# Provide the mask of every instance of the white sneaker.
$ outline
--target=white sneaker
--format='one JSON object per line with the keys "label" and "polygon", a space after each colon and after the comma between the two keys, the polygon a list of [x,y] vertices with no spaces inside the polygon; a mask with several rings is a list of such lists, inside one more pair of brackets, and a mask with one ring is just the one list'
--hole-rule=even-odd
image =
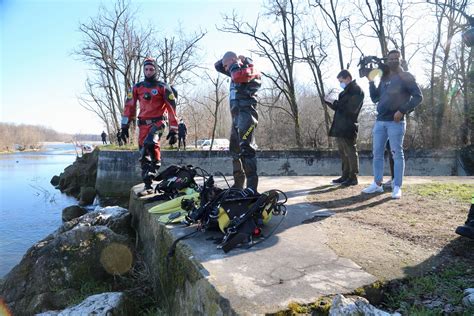
{"label": "white sneaker", "polygon": [[393,188],[392,195],[392,199],[400,199],[402,195],[402,191],[400,187],[398,186],[394,186]]}
{"label": "white sneaker", "polygon": [[371,185],[362,190],[362,193],[370,194],[375,193],[379,193],[384,192],[382,185],[377,185],[374,181]]}

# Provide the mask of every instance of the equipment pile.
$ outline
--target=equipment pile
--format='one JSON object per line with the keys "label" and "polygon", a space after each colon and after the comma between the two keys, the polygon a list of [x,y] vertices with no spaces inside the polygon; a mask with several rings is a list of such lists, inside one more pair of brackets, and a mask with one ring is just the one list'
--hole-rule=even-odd
{"label": "equipment pile", "polygon": [[[253,194],[249,191],[230,187],[223,175],[222,175],[227,185],[226,189],[219,188],[215,184],[214,177],[200,167],[172,165],[160,173],[155,180],[161,181],[156,185],[155,192],[160,193],[151,199],[156,200],[169,200],[151,208],[149,212],[159,215],[158,220],[164,224],[179,223],[189,226],[195,225],[197,230],[176,240],[170,252],[174,252],[175,245],[178,241],[189,237],[200,231],[217,230],[223,233],[223,237],[217,244],[226,253],[237,246],[249,248],[263,241],[273,234],[283,220],[286,214],[286,196],[281,190],[271,190],[261,193]],[[263,226],[269,222],[273,215],[282,215],[280,222],[265,236],[262,231]],[[193,178],[199,174],[203,178],[202,185],[198,185]]]}

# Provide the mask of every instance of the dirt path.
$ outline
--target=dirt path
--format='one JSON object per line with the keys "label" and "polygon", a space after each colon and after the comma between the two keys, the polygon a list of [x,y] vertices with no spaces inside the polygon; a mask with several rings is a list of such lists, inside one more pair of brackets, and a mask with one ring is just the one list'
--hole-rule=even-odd
{"label": "dirt path", "polygon": [[[308,197],[308,201],[321,208],[327,209],[336,214],[327,218],[316,217],[308,221],[329,235],[328,245],[339,255],[351,259],[370,273],[382,280],[388,280],[429,271],[452,260],[462,260],[474,265],[474,241],[459,237],[454,232],[455,228],[464,223],[470,205],[457,199],[444,196],[425,197],[416,192],[421,187],[411,184],[404,186],[402,200],[391,200],[390,191],[373,195],[361,195],[361,191],[366,184],[346,188],[323,186],[313,189]],[[468,189],[474,192],[474,185],[470,184]],[[429,183],[429,181],[419,181],[423,183]]]}

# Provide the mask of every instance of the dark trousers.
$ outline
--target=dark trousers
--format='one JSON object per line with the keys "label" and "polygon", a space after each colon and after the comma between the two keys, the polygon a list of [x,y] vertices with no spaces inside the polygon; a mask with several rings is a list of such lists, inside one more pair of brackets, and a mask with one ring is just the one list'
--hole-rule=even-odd
{"label": "dark trousers", "polygon": [[183,145],[184,150],[186,147],[186,136],[184,135],[178,135],[178,148],[182,147],[181,146],[182,143]]}
{"label": "dark trousers", "polygon": [[234,187],[242,189],[246,178],[247,182],[246,187],[250,188],[256,192],[258,184],[257,165],[256,153],[251,144],[254,132],[258,122],[258,114],[256,110],[256,104],[242,106],[238,100],[232,100],[231,103],[232,127],[231,131],[229,149],[232,156],[234,183]]}
{"label": "dark trousers", "polygon": [[356,178],[359,172],[359,159],[357,151],[356,143],[357,139],[356,137],[352,138],[337,137],[337,142],[339,151],[341,156],[342,164],[342,177],[349,179],[350,178]]}

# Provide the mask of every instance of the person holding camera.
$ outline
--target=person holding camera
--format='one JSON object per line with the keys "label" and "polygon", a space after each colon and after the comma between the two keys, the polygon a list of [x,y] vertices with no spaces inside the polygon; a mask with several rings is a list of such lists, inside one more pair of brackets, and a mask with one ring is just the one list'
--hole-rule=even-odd
{"label": "person holding camera", "polygon": [[358,116],[364,100],[364,93],[360,87],[353,78],[348,70],[343,70],[336,76],[343,91],[339,94],[338,99],[332,102],[326,98],[326,104],[335,111],[334,118],[328,135],[336,138],[342,162],[342,176],[331,182],[345,186],[350,186],[358,184],[357,176],[359,171],[359,159],[356,146],[358,130]]}
{"label": "person holding camera", "polygon": [[394,160],[394,176],[392,194],[392,199],[400,199],[402,194],[401,190],[405,165],[403,149],[403,142],[406,130],[405,115],[410,112],[421,103],[423,98],[421,90],[412,74],[403,70],[400,65],[401,61],[401,53],[397,50],[393,50],[388,53],[387,59],[388,73],[383,74],[377,87],[370,75],[368,75],[370,96],[373,102],[377,104],[377,117],[373,129],[373,167],[374,179],[373,183],[361,192],[370,194],[384,191],[382,186],[384,165],[384,151],[388,139],[389,141]]}
{"label": "person holding camera", "polygon": [[152,58],[146,58],[143,65],[145,80],[134,85],[127,95],[122,122],[121,135],[128,136],[129,125],[136,117],[137,102],[139,102],[140,112],[138,116],[139,138],[138,142],[141,155],[140,161],[142,172],[142,176],[145,186],[144,190],[138,194],[142,196],[153,193],[152,181],[158,174],[157,172],[161,165],[160,139],[164,132],[169,119],[169,133],[167,137],[171,146],[177,142],[177,132],[178,128],[176,112],[175,94],[173,89],[167,84],[156,79],[158,75],[156,61]]}

